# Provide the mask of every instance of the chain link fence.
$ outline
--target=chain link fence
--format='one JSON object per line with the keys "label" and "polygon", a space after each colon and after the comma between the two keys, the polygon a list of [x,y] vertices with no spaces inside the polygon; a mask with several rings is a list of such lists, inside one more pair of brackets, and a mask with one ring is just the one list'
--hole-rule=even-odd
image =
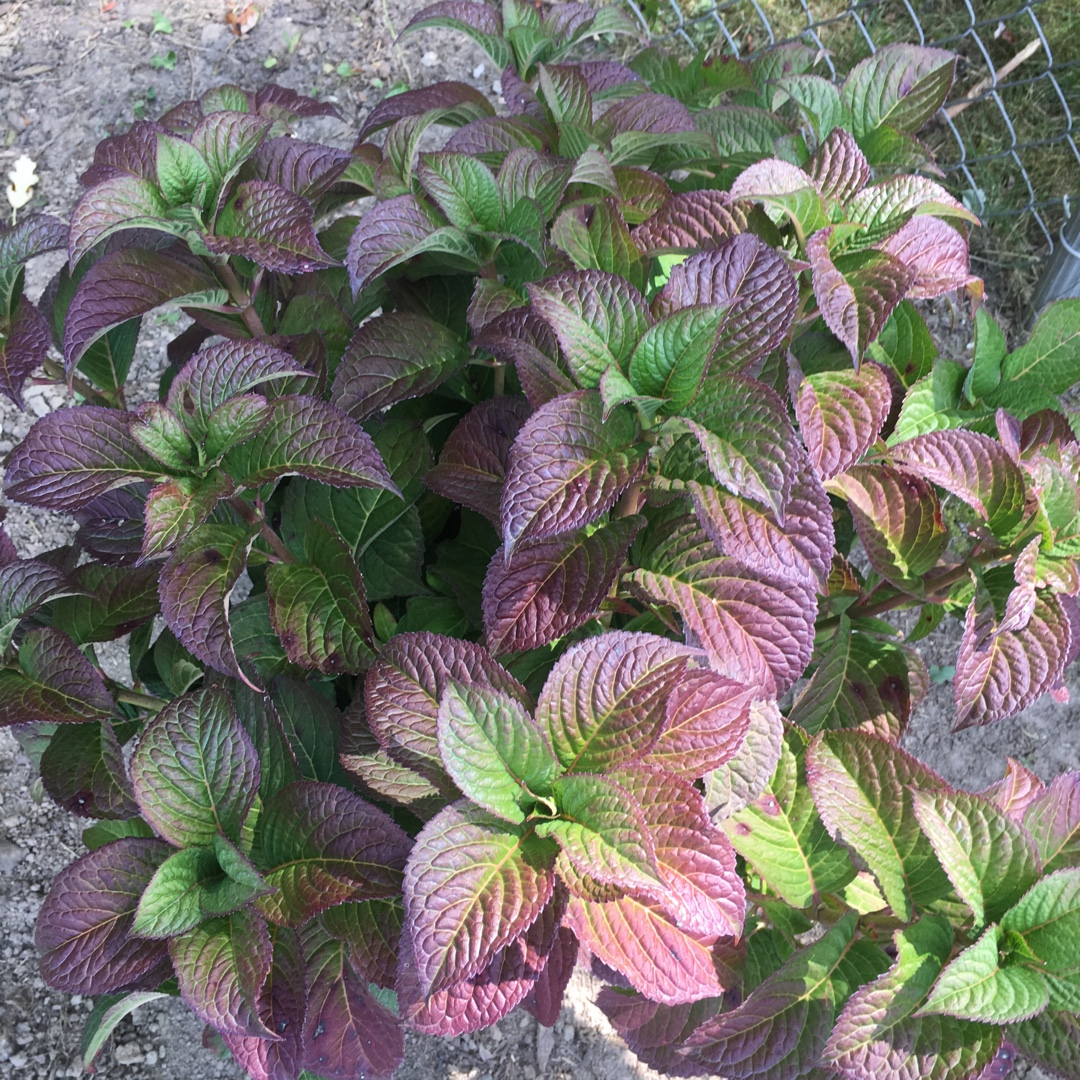
{"label": "chain link fence", "polygon": [[[1080,0],[1032,0],[1021,5],[1012,0],[756,0],[637,0],[637,13],[655,40],[697,48],[709,46],[746,57],[797,40],[819,50],[833,78],[842,78],[855,63],[890,42],[905,41],[951,49],[962,56],[951,98],[924,135],[953,187],[976,213],[1015,237],[1015,230],[1031,227],[1028,244],[1066,255],[1076,246],[1070,241],[1080,214],[1080,156],[1073,110],[1080,112]],[[1065,225],[1072,208],[1073,229]]]}

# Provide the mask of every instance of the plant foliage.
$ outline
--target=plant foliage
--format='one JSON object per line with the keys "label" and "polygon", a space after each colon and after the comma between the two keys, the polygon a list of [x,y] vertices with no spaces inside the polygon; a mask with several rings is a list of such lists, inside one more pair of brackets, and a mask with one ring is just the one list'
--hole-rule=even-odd
{"label": "plant foliage", "polygon": [[[1080,444],[1060,398],[1080,377],[1080,301],[1051,306],[1016,351],[981,308],[970,367],[936,355],[914,300],[983,287],[968,269],[966,208],[917,168],[931,163],[916,133],[946,98],[955,59],[933,48],[886,47],[837,85],[815,74],[810,50],[786,45],[758,59],[569,61],[580,40],[634,29],[620,9],[440,0],[407,27],[449,26],[472,36],[501,68],[505,111],[453,81],[396,94],[371,111],[350,153],[293,137],[295,124],[333,109],[280,88],[220,88],[100,144],[69,224],[34,214],[0,234],[0,383],[15,403],[35,367],[71,385],[80,404],[40,418],[6,461],[6,497],[77,518],[74,544],[27,561],[0,535],[0,720],[41,744],[44,788],[61,804],[92,819],[85,853],[58,876],[37,921],[43,973],[53,987],[102,997],[87,1041],[89,1062],[122,1015],[160,993],[179,993],[256,1080],[392,1075],[408,1028],[447,1036],[486,1027],[520,1005],[552,1024],[579,951],[609,978],[599,1003],[642,1060],[677,1075],[958,1080],[999,1074],[1016,1049],[1063,1077],[1080,1077],[1080,773],[1044,784],[1016,763],[992,790],[961,793],[897,746],[928,677],[910,643],[949,613],[965,621],[954,683],[958,727],[989,724],[1053,693],[1080,644]],[[167,305],[189,318],[170,346],[157,402],[129,409],[124,390],[142,318]],[[70,257],[36,306],[22,294],[24,262],[57,247]],[[104,674],[94,647],[130,633],[131,687]],[[907,642],[880,615],[902,607],[921,613]]]}

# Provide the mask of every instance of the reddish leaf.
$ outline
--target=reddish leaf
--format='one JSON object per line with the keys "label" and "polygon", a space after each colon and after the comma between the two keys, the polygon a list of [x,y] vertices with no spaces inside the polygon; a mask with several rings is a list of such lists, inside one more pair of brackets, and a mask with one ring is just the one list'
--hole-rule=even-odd
{"label": "reddish leaf", "polygon": [[24,295],[18,301],[6,335],[0,333],[0,391],[19,407],[23,408],[22,387],[28,375],[46,360],[51,340],[48,324],[35,306]]}
{"label": "reddish leaf", "polygon": [[539,1023],[551,1028],[558,1019],[565,991],[574,970],[578,949],[577,939],[568,927],[561,925],[544,967],[523,1003],[523,1007],[536,1018]]}
{"label": "reddish leaf", "polygon": [[727,192],[711,190],[700,190],[675,195],[653,216],[635,229],[632,235],[636,246],[647,256],[687,251],[692,253],[716,248],[726,241],[748,229],[744,207]]}
{"label": "reddish leaf", "polygon": [[852,135],[841,127],[836,127],[828,134],[805,165],[805,169],[814,180],[824,196],[844,203],[863,188],[870,175],[869,164]]}
{"label": "reddish leaf", "polygon": [[502,552],[497,552],[488,569],[483,586],[483,612],[488,648],[494,653],[518,652],[544,645],[579,627],[595,615],[624,564],[630,544],[645,520],[637,516],[616,520],[588,535],[577,533],[520,545],[508,562]]}
{"label": "reddish leaf", "polygon": [[[128,173],[121,173],[97,183],[83,194],[72,213],[68,243],[69,261],[72,268],[100,241],[122,229],[149,228],[180,236],[186,229],[176,221],[168,221],[168,206],[154,182]],[[155,141],[155,172],[156,168],[156,145]]]}
{"label": "reddish leaf", "polygon": [[359,976],[382,988],[393,989],[397,976],[400,954],[403,947],[401,932],[404,914],[400,897],[386,900],[369,900],[348,902],[328,908],[321,916],[320,921],[324,929],[334,937],[348,943],[350,964]]}
{"label": "reddish leaf", "polygon": [[880,250],[891,255],[914,271],[915,276],[907,291],[908,298],[917,299],[930,299],[961,288],[967,289],[974,295],[982,295],[982,281],[970,273],[968,246],[966,240],[956,229],[934,217],[918,215],[878,246]]}
{"label": "reddish leaf", "polygon": [[[357,137],[359,141],[405,117],[421,114],[433,109],[448,110],[468,106],[469,114],[479,112],[491,114],[493,110],[490,101],[478,90],[462,82],[442,81],[432,85],[387,96],[369,113]],[[484,24],[486,33],[501,34],[501,29],[492,28],[498,17],[481,3],[463,4],[459,2],[457,6],[475,9]],[[427,8],[402,29],[402,37],[415,22],[431,13],[433,8]]]}
{"label": "reddish leaf", "polygon": [[705,777],[706,802],[715,819],[721,821],[743,810],[766,789],[780,759],[783,745],[783,718],[775,701],[759,699],[751,703],[749,723],[744,741],[731,758]]}
{"label": "reddish leaf", "polygon": [[1006,762],[1006,770],[1003,778],[978,793],[983,797],[991,801],[1008,815],[1012,820],[1022,822],[1028,807],[1044,793],[1046,787],[1036,774],[1012,757],[1007,757]]}
{"label": "reddish leaf", "polygon": [[[1054,778],[1044,790],[1028,789],[1033,796],[1022,816],[1023,824],[1030,834],[1041,859],[1043,872],[1047,874],[1064,867],[1080,865],[1080,772],[1067,772]],[[1022,800],[1013,798],[1011,804],[1014,814],[1019,812]],[[1023,767],[1010,760],[1014,773]]]}
{"label": "reddish leaf", "polygon": [[473,340],[473,344],[491,351],[502,363],[515,365],[522,387],[534,409],[562,395],[575,391],[577,387],[561,361],[558,343],[550,326],[532,308],[514,309],[492,320]]}

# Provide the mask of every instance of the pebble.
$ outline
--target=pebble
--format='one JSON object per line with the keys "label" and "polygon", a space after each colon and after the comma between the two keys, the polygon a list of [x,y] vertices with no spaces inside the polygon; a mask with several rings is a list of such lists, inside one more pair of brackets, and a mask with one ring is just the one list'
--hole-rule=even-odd
{"label": "pebble", "polygon": [[10,874],[26,855],[25,851],[16,844],[4,838],[0,838],[0,873]]}
{"label": "pebble", "polygon": [[472,76],[475,80],[480,80],[483,76],[485,72],[485,64],[479,64],[473,69]]}
{"label": "pebble", "polygon": [[145,1054],[145,1064],[148,1066],[153,1066],[157,1064],[158,1060],[158,1052],[151,1050]]}
{"label": "pebble", "polygon": [[114,1051],[114,1059],[118,1064],[126,1066],[143,1063],[146,1058],[138,1044],[134,1043],[128,1043],[116,1047]]}
{"label": "pebble", "polygon": [[434,67],[439,61],[438,55],[435,51],[429,50],[422,55],[421,62],[424,67]]}

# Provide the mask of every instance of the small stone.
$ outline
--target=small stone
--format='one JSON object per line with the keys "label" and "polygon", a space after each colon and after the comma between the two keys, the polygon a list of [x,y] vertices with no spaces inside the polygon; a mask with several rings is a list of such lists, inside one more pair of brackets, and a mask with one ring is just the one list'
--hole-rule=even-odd
{"label": "small stone", "polygon": [[28,1056],[24,1053],[20,1051],[9,1058],[9,1064],[16,1069],[24,1068],[28,1063]]}
{"label": "small stone", "polygon": [[487,1034],[490,1039],[495,1042],[500,1042],[504,1037],[501,1031],[496,1027],[492,1027],[488,1030]]}
{"label": "small stone", "polygon": [[118,1045],[114,1051],[114,1059],[118,1064],[126,1066],[143,1063],[145,1059],[143,1052],[137,1044],[133,1043]]}
{"label": "small stone", "polygon": [[472,76],[476,80],[480,80],[483,76],[485,72],[485,65],[481,63],[473,69]]}
{"label": "small stone", "polygon": [[158,1055],[156,1051],[151,1050],[145,1054],[145,1064],[148,1066],[153,1066],[157,1064],[158,1060]]}
{"label": "small stone", "polygon": [[434,67],[439,61],[438,55],[435,51],[429,50],[422,55],[421,62],[424,67]]}
{"label": "small stone", "polygon": [[14,869],[26,856],[26,852],[16,844],[5,838],[0,838],[0,873],[10,874]]}
{"label": "small stone", "polygon": [[492,92],[496,94],[502,94],[501,80],[496,79],[492,84]]}
{"label": "small stone", "polygon": [[485,1045],[481,1044],[478,1049],[478,1053],[481,1059],[485,1062],[492,1060],[494,1056],[493,1052]]}
{"label": "small stone", "polygon": [[537,1027],[535,1048],[536,1064],[539,1071],[543,1073],[546,1069],[554,1048],[554,1032],[552,1028],[541,1025]]}
{"label": "small stone", "polygon": [[575,1027],[571,1024],[567,1023],[563,1025],[561,1033],[562,1039],[566,1042],[573,1042],[576,1034]]}

